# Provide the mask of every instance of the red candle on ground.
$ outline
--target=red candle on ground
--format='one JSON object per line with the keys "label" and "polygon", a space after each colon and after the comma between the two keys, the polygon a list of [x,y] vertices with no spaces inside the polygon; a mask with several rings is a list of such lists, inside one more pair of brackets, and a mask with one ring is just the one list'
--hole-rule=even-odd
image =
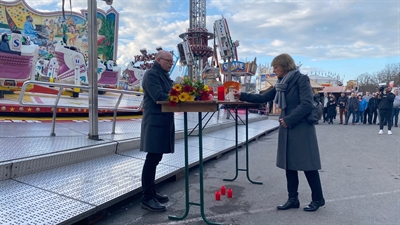
{"label": "red candle on ground", "polygon": [[226,190],[225,186],[221,186],[221,195],[225,195],[226,191]]}
{"label": "red candle on ground", "polygon": [[218,191],[215,192],[215,197],[216,201],[220,201],[220,192]]}
{"label": "red candle on ground", "polygon": [[222,100],[221,101],[225,100],[224,86],[223,88],[223,86],[219,86],[218,89],[218,100]]}
{"label": "red candle on ground", "polygon": [[229,188],[227,192],[228,198],[232,198],[233,197],[233,193],[232,189]]}

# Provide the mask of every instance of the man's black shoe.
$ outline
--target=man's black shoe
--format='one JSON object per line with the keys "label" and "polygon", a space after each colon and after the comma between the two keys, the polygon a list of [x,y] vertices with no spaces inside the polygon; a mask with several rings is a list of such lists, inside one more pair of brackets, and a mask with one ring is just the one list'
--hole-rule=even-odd
{"label": "man's black shoe", "polygon": [[151,199],[146,201],[143,201],[142,199],[141,206],[142,208],[154,212],[162,212],[166,211],[166,207],[162,205],[154,198]]}
{"label": "man's black shoe", "polygon": [[319,207],[321,207],[325,205],[325,200],[323,199],[320,201],[313,201],[307,206],[302,210],[310,212],[317,211]]}
{"label": "man's black shoe", "polygon": [[163,195],[159,193],[156,193],[154,197],[155,197],[156,200],[160,203],[165,203],[169,201],[169,199],[167,195]]}

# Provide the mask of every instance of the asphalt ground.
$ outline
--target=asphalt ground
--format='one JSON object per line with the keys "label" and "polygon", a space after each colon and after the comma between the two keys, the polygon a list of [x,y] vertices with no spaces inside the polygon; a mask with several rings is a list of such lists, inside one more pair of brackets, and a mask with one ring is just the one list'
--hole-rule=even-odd
{"label": "asphalt ground", "polygon": [[[359,225],[377,224],[381,225],[400,224],[400,128],[392,127],[393,135],[388,135],[386,126],[383,135],[378,135],[379,125],[339,125],[337,121],[332,124],[321,123],[316,126],[322,164],[320,175],[326,204],[316,212],[306,212],[301,209],[311,202],[311,194],[304,173],[300,172],[299,199],[302,206],[298,209],[291,209],[284,211],[277,211],[276,206],[284,203],[287,199],[285,171],[275,166],[278,132],[274,131],[249,144],[249,172],[251,180],[263,182],[262,186],[248,182],[246,172],[240,171],[237,179],[233,182],[223,181],[223,178],[233,178],[235,174],[235,151],[225,153],[220,158],[208,161],[204,165],[204,183],[205,215],[209,221],[225,224],[245,225],[254,224],[285,224],[306,225],[321,224]],[[169,196],[170,200],[166,205],[168,211],[160,213],[147,211],[141,208],[139,194],[123,201],[109,208],[102,219],[95,225],[146,224],[162,225],[173,224],[191,224],[195,225],[206,224],[202,219],[199,206],[191,206],[186,219],[177,221],[168,219],[168,215],[182,216],[185,212],[184,178],[175,181],[166,181],[158,184],[158,191]],[[190,202],[199,202],[199,175],[198,166],[190,169]],[[223,185],[233,190],[233,198],[229,199],[225,196],[221,196],[221,201],[215,201],[215,192]],[[245,148],[239,148],[239,168],[245,168],[246,153]],[[278,118],[270,115],[271,120]]]}

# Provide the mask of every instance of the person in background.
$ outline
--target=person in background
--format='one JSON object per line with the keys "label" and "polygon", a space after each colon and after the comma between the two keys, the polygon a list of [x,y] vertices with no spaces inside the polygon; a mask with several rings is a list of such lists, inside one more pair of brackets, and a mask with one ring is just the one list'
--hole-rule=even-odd
{"label": "person in background", "polygon": [[359,102],[359,104],[357,112],[357,116],[356,123],[360,124],[363,123],[364,116],[364,112],[366,107],[367,102],[366,104],[365,98],[364,100],[362,96],[360,93],[357,97]]}
{"label": "person in background", "polygon": [[356,114],[358,109],[358,105],[359,101],[358,100],[355,96],[355,92],[351,92],[351,94],[349,98],[347,100],[345,108],[347,112],[345,124],[343,125],[347,125],[350,117],[351,114],[352,116],[352,125],[354,125],[356,120]]}
{"label": "person in background", "polygon": [[394,91],[395,98],[393,104],[392,117],[392,121],[394,121],[394,126],[397,127],[398,127],[398,120],[400,108],[400,98],[399,91],[400,90],[396,89]]}
{"label": "person in background", "polygon": [[168,99],[169,93],[173,85],[169,72],[173,64],[173,59],[172,54],[164,50],[160,50],[155,57],[154,65],[144,74],[142,83],[144,95],[143,98],[143,114],[141,126],[141,136],[140,151],[147,152],[146,158],[143,166],[142,175],[142,184],[143,194],[141,204],[142,208],[156,212],[161,212],[166,210],[166,206],[159,204],[169,201],[168,196],[158,193],[155,188],[155,184],[156,170],[157,166],[162,159],[164,153],[173,153],[175,144],[175,135],[174,112],[161,112],[161,104],[157,104],[157,101],[164,101]]}
{"label": "person in background", "polygon": [[314,123],[316,124],[314,125],[317,125],[319,120],[320,120],[323,114],[323,106],[321,102],[320,101],[320,95],[318,94],[314,94],[313,98],[315,107],[319,108],[318,109],[318,121]]}
{"label": "person in background", "polygon": [[372,99],[371,97],[368,103],[369,111],[368,124],[376,124],[377,118],[377,104],[376,93],[372,93]]}
{"label": "person in background", "polygon": [[[329,93],[328,97],[329,95],[329,102],[331,97],[332,99],[333,97],[334,102],[335,100],[335,104],[337,107],[336,101],[336,97],[332,94],[334,93]],[[336,120],[337,111],[335,107],[333,118],[333,120]]]}
{"label": "person in background", "polygon": [[346,96],[344,92],[342,92],[340,97],[339,97],[337,102],[339,106],[339,111],[340,123],[338,124],[343,124],[343,115],[344,115],[346,119],[346,110],[345,108],[348,97]]}
{"label": "person in background", "polygon": [[328,124],[333,124],[333,119],[336,113],[336,102],[334,98],[332,97],[330,97],[328,104],[327,110],[328,120],[329,118]]}
{"label": "person in background", "polygon": [[377,92],[378,98],[378,106],[380,118],[380,130],[377,134],[383,134],[384,121],[386,120],[388,127],[388,134],[392,136],[391,126],[392,128],[392,116],[393,104],[395,97],[395,96],[391,91],[391,87],[387,87],[382,90],[384,91],[379,91]]}
{"label": "person in background", "polygon": [[370,121],[370,113],[369,104],[368,106],[369,100],[373,97],[369,94],[371,93],[367,91],[365,95],[363,96],[363,100],[364,99],[366,103],[366,107],[364,111],[363,120],[363,124],[366,124],[369,119]]}
{"label": "person in background", "polygon": [[304,211],[315,211],[325,204],[318,170],[321,169],[321,165],[317,138],[314,124],[308,122],[307,117],[314,107],[313,102],[313,94],[310,82],[309,77],[300,73],[296,68],[296,65],[292,57],[288,54],[282,54],[275,57],[271,64],[273,71],[278,78],[276,85],[270,90],[262,94],[255,94],[235,92],[235,95],[242,101],[257,103],[265,103],[273,99],[277,107],[281,109],[278,142],[277,160],[276,166],[285,170],[287,183],[288,199],[284,204],[277,207],[278,210],[286,210],[292,208],[300,208],[300,203],[298,197],[298,188],[299,184],[298,171],[304,171],[306,177],[311,190],[311,196],[312,200],[310,204],[304,208]]}
{"label": "person in background", "polygon": [[324,108],[322,109],[324,109],[323,112],[323,122],[324,124],[327,120],[327,108],[329,100],[329,97],[327,92],[324,92],[324,95],[322,99],[322,103]]}

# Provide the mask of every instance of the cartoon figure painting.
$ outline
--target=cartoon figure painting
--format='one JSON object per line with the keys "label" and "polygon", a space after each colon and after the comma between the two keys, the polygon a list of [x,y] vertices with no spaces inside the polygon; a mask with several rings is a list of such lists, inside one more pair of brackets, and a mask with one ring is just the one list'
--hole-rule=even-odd
{"label": "cartoon figure painting", "polygon": [[[63,16],[61,11],[57,12],[40,12],[33,9],[23,0],[17,0],[12,2],[0,0],[0,33],[6,33],[10,35],[12,31],[19,30],[23,36],[28,37],[32,43],[39,45],[39,53],[41,58],[49,59],[54,56],[55,45],[62,40],[66,45],[74,47],[87,58],[89,42],[87,35],[87,10],[83,10],[79,13],[75,12],[68,13]],[[98,57],[102,60],[116,60],[116,54],[118,22],[119,16],[115,9],[111,7],[107,12],[100,10],[97,13]]]}
{"label": "cartoon figure painting", "polygon": [[41,32],[40,37],[39,39],[39,37],[38,31],[36,31],[33,25],[33,20],[32,16],[28,15],[27,17],[26,15],[26,20],[23,27],[23,34],[28,37],[29,37],[32,42],[40,46],[44,46],[47,45],[47,36],[44,32],[40,31],[39,32]]}

